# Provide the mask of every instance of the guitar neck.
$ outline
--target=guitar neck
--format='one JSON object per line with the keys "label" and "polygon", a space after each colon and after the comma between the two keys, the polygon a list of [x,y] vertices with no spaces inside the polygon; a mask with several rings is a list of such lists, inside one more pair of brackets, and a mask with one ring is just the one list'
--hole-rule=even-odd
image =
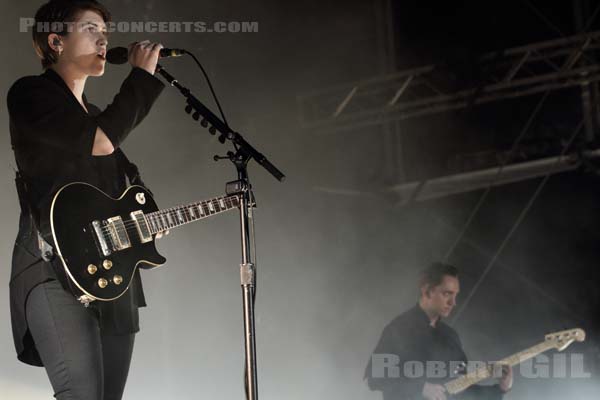
{"label": "guitar neck", "polygon": [[207,200],[156,211],[151,213],[145,214],[146,221],[151,233],[153,234],[165,231],[227,211],[231,209],[239,207],[239,198],[236,194],[231,196],[223,196]]}
{"label": "guitar neck", "polygon": [[547,342],[543,342],[510,356],[503,359],[498,362],[502,364],[507,364],[513,366],[517,365],[542,353],[554,347],[552,343]]}
{"label": "guitar neck", "polygon": [[[446,390],[451,394],[459,393],[471,386],[491,377],[493,374],[492,366],[483,366],[458,378],[451,380],[445,384]],[[514,366],[534,357],[554,347],[554,345],[550,342],[542,342],[538,344],[496,362],[498,364],[504,364]]]}

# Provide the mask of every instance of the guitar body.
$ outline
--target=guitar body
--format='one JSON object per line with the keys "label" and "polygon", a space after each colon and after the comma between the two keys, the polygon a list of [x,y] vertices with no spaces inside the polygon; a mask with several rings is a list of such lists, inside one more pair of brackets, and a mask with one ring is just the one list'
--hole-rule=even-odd
{"label": "guitar body", "polygon": [[141,186],[131,186],[117,199],[113,198],[91,185],[83,183],[71,183],[60,189],[54,197],[50,211],[50,222],[56,255],[62,263],[66,274],[87,297],[96,300],[108,301],[117,299],[126,292],[130,285],[137,268],[154,268],[165,263],[166,259],[157,252],[153,235],[138,229],[132,211],[143,215],[157,211],[157,206],[149,192]]}

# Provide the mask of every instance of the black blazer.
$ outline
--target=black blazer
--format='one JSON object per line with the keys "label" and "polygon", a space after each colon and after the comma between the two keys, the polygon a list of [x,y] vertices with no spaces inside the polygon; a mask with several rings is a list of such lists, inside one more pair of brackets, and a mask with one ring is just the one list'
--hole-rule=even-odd
{"label": "black blazer", "polygon": [[[11,140],[17,165],[29,188],[29,201],[35,213],[45,214],[55,192],[67,183],[77,181],[92,184],[112,196],[119,196],[126,187],[124,171],[120,168],[115,154],[104,156],[91,156],[96,129],[100,126],[117,149],[129,134],[145,117],[164,88],[164,84],[154,76],[139,68],[133,68],[110,105],[103,111],[83,98],[88,113],[79,103],[67,85],[54,70],[48,69],[40,76],[27,76],[16,81],[9,90],[7,98]],[[37,246],[37,236],[29,215],[21,214],[13,255],[10,285],[11,318],[14,342],[18,358],[25,363],[36,365],[42,364],[28,329],[25,313],[25,301],[30,290],[38,284],[51,279],[65,280],[63,269],[41,259]],[[128,292],[114,302],[92,302],[90,306],[100,310],[102,328],[117,335],[139,331],[137,308],[146,305],[140,276],[137,272]]]}

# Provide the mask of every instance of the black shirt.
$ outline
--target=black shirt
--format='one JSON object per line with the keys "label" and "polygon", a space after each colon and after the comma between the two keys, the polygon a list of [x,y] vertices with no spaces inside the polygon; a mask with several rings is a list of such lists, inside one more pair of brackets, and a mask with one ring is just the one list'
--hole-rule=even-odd
{"label": "black shirt", "polygon": [[[367,366],[365,374],[370,389],[382,391],[384,400],[422,399],[421,393],[425,382],[433,384],[442,384],[452,379],[453,367],[459,362],[467,362],[467,358],[464,352],[458,335],[455,330],[439,319],[433,328],[428,317],[418,304],[394,319],[386,326]],[[473,399],[502,399],[502,394],[498,385],[488,386],[474,385],[460,394],[458,398]],[[432,361],[438,361],[437,377],[426,377],[427,361],[433,367]]]}
{"label": "black shirt", "polygon": [[[66,184],[72,182],[85,182],[95,186],[114,197],[118,197],[126,188],[125,173],[117,161],[116,152],[106,156],[91,156],[97,126],[101,127],[117,149],[129,132],[143,120],[164,87],[160,80],[140,68],[133,68],[110,105],[103,111],[88,102],[84,93],[83,100],[88,112],[83,108],[61,77],[53,69],[48,69],[41,75],[24,77],[14,83],[7,96],[11,139],[18,168],[28,183],[30,204],[42,221],[56,191]],[[28,329],[25,313],[25,302],[30,291],[38,284],[53,279],[66,280],[63,276],[57,276],[62,270],[56,257],[52,262],[44,262],[40,256],[36,231],[29,215],[22,212],[13,254],[10,287],[11,318],[14,342],[19,360],[32,365],[42,364]],[[138,308],[146,305],[139,270],[135,275],[129,290],[117,300],[110,302],[93,301],[89,307],[95,307],[99,312],[101,329],[110,334],[125,334],[139,331]]]}

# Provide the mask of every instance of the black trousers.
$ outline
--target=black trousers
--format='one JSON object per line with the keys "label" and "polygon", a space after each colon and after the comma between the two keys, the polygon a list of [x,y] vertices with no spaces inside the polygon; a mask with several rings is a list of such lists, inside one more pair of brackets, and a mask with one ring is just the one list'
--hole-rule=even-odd
{"label": "black trousers", "polygon": [[26,304],[26,314],[28,325],[54,391],[54,397],[59,400],[121,400],[129,371],[135,334],[121,335],[117,336],[103,334],[98,321],[98,313],[93,304],[86,308],[69,293],[64,290],[58,281],[52,280],[41,284],[32,289]]}

